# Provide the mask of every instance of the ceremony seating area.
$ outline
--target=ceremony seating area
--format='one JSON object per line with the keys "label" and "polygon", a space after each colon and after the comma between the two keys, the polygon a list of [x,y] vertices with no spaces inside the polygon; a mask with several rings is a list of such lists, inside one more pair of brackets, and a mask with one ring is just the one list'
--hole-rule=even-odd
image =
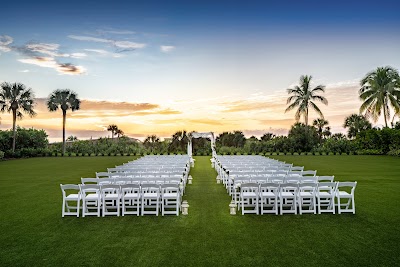
{"label": "ceremony seating area", "polygon": [[345,212],[349,212],[355,214],[355,206],[354,191],[358,182],[334,182],[334,176],[317,176],[317,170],[304,170],[304,166],[297,166],[276,160],[260,156],[218,156],[214,161],[214,166],[218,174],[217,179],[222,182],[228,192],[232,197],[232,201],[243,214],[251,213],[254,214],[300,214],[309,213],[316,214],[327,213],[340,214]]}
{"label": "ceremony seating area", "polygon": [[184,155],[166,156],[157,156],[146,156],[136,160],[112,168],[108,168],[106,172],[97,172],[95,177],[81,178],[81,184],[72,184],[60,185],[63,197],[62,216],[71,215],[79,217],[91,216],[104,217],[110,215],[116,216],[135,215],[154,215],[158,216],[161,211],[161,216],[171,214],[179,216],[182,196],[184,193],[187,182],[190,169],[190,164],[189,157]]}

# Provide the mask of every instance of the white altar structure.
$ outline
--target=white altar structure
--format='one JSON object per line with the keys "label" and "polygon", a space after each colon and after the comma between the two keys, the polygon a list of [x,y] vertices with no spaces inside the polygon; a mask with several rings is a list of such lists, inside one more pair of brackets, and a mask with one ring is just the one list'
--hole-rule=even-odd
{"label": "white altar structure", "polygon": [[192,132],[187,134],[188,139],[188,143],[187,152],[188,156],[193,160],[192,155],[192,138],[209,138],[211,141],[212,158],[214,158],[216,156],[215,145],[215,140],[214,133],[212,132],[206,132],[200,133],[196,132]]}

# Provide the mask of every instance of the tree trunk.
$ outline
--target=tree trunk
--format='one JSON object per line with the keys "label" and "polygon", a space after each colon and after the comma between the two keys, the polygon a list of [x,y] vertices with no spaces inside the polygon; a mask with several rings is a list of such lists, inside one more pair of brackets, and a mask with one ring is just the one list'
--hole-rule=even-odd
{"label": "tree trunk", "polygon": [[13,114],[13,139],[12,148],[12,152],[15,152],[16,138],[16,110],[12,110]]}
{"label": "tree trunk", "polygon": [[63,142],[62,155],[64,156],[66,148],[65,146],[66,146],[65,132],[66,120],[66,110],[63,110]]}
{"label": "tree trunk", "polygon": [[388,127],[387,122],[386,112],[387,113],[386,107],[386,103],[384,101],[384,106],[383,107],[384,111],[384,115],[385,127],[387,128]]}
{"label": "tree trunk", "polygon": [[305,125],[308,126],[308,110],[307,108],[305,115]]}

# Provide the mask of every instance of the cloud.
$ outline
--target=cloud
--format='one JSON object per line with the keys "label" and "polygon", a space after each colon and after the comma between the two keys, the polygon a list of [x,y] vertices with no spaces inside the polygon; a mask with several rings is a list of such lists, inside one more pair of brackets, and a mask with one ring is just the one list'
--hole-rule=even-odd
{"label": "cloud", "polygon": [[161,47],[160,45],[160,50],[163,52],[167,53],[173,51],[175,48],[175,46],[163,45]]}
{"label": "cloud", "polygon": [[[67,62],[68,63],[62,63],[56,60],[57,57],[74,58],[81,58],[86,57],[86,53],[75,53],[69,54],[59,53],[60,45],[55,43],[45,43],[33,42],[26,44],[22,46],[12,46],[13,38],[4,34],[3,36],[0,36],[0,51],[7,52],[14,51],[28,58],[18,59],[19,62],[27,64],[31,64],[42,67],[48,68],[52,68],[62,74],[74,75],[79,74],[85,73],[85,69],[84,67]],[[28,72],[27,70],[22,72]]]}
{"label": "cloud", "polygon": [[124,56],[122,54],[114,53],[101,49],[84,49],[85,51],[98,54],[102,56],[110,56],[115,58],[119,58]]}
{"label": "cloud", "polygon": [[147,45],[143,43],[139,43],[128,41],[122,41],[110,39],[99,38],[97,37],[85,36],[69,35],[68,37],[75,40],[92,42],[105,43],[109,44],[115,47],[115,48],[117,52],[121,52],[130,51],[143,48]]}
{"label": "cloud", "polygon": [[27,69],[23,70],[21,70],[17,72],[24,73],[28,73],[31,71]]}
{"label": "cloud", "polygon": [[82,58],[87,57],[87,54],[83,53],[73,53],[69,55],[71,56],[69,57],[78,59]]}
{"label": "cloud", "polygon": [[284,101],[284,100],[276,102],[274,101],[256,101],[245,99],[247,100],[241,100],[229,102],[222,103],[222,106],[225,106],[224,112],[239,112],[258,111],[262,110],[266,111],[271,110],[282,107],[283,109]]}
{"label": "cloud", "polygon": [[31,58],[19,59],[18,61],[23,63],[36,65],[41,67],[52,68],[59,72],[59,73],[64,74],[72,75],[81,74],[85,73],[85,68],[81,66],[77,66],[70,63],[59,63],[56,61],[51,57],[39,57],[38,56]]}
{"label": "cloud", "polygon": [[138,103],[122,102],[100,101],[87,100],[83,100],[81,104],[81,108],[86,110],[90,110],[94,109],[97,110],[126,110],[132,112],[137,111],[152,110],[160,107],[159,106],[158,104],[146,103]]}
{"label": "cloud", "polygon": [[5,52],[7,52],[11,51],[11,48],[8,46],[13,43],[13,38],[9,36],[5,35],[0,35],[0,51]]}

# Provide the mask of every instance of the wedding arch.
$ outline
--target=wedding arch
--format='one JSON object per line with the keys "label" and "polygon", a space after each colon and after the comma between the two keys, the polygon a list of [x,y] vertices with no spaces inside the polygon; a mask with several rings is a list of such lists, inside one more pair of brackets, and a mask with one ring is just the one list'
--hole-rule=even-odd
{"label": "wedding arch", "polygon": [[211,141],[211,147],[213,159],[216,155],[215,146],[215,140],[214,133],[212,132],[205,132],[201,133],[197,132],[191,132],[187,134],[188,140],[187,154],[188,154],[191,159],[192,157],[192,138],[209,138]]}

